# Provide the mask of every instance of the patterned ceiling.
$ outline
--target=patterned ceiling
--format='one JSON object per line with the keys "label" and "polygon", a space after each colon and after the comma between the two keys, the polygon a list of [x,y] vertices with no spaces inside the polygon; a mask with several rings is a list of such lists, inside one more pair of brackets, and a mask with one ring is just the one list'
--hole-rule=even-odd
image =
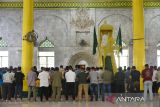
{"label": "patterned ceiling", "polygon": [[[108,2],[121,1],[133,1],[131,0],[35,0],[33,1],[42,2]],[[0,0],[0,2],[21,2],[24,0]],[[160,1],[160,0],[143,0],[146,1]]]}
{"label": "patterned ceiling", "polygon": [[[132,6],[132,0],[34,0],[35,2],[34,7],[37,8],[131,8]],[[0,0],[0,8],[22,8],[23,6],[23,0]],[[144,0],[144,7],[147,8],[160,8],[160,0]]]}

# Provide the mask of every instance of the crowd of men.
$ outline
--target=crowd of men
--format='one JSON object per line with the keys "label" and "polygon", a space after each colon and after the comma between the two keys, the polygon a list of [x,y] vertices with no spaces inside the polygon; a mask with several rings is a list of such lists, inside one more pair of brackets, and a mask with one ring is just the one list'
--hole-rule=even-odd
{"label": "crowd of men", "polygon": [[104,69],[96,67],[87,67],[87,68],[76,65],[74,70],[71,66],[66,66],[64,69],[63,66],[53,68],[46,68],[42,67],[40,71],[37,71],[37,68],[34,66],[28,74],[24,75],[21,70],[21,67],[15,68],[11,67],[7,68],[0,68],[0,99],[3,101],[10,101],[14,98],[16,101],[19,97],[21,101],[24,97],[23,90],[23,80],[27,79],[28,91],[28,98],[29,102],[33,96],[33,101],[37,101],[37,98],[40,98],[40,101],[43,101],[43,97],[44,95],[47,102],[50,98],[54,101],[61,101],[62,97],[66,101],[71,100],[77,100],[81,101],[84,99],[87,101],[96,101],[100,100],[105,101],[106,96],[110,96],[114,93],[140,93],[140,77],[142,77],[144,82],[144,95],[145,101],[147,98],[147,92],[149,89],[150,100],[153,100],[153,93],[157,93],[160,86],[160,66],[157,70],[157,66],[149,66],[147,63],[144,70],[140,73],[135,66],[130,67],[122,69],[122,67],[118,67],[118,72],[114,73],[107,68]]}

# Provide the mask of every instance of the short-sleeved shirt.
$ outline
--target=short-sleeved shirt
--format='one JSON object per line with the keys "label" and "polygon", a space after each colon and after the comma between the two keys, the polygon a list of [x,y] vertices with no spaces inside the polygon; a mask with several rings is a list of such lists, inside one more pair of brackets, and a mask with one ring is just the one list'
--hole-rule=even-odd
{"label": "short-sleeved shirt", "polygon": [[94,71],[91,71],[90,73],[89,71],[90,83],[96,83],[97,85],[98,81],[98,72]]}
{"label": "short-sleeved shirt", "polygon": [[103,83],[108,84],[110,84],[113,80],[113,72],[109,71],[105,70],[107,71],[104,71],[101,75],[102,80],[103,78]]}
{"label": "short-sleeved shirt", "polygon": [[128,70],[125,72],[125,78],[126,82],[130,80],[130,76],[131,72],[132,71]]}
{"label": "short-sleeved shirt", "polygon": [[28,86],[36,86],[36,82],[37,76],[36,72],[32,71],[28,73],[27,78]]}
{"label": "short-sleeved shirt", "polygon": [[14,78],[15,76],[15,83],[18,85],[23,85],[24,74],[21,72],[16,72]]}
{"label": "short-sleeved shirt", "polygon": [[160,83],[160,71],[157,71],[156,76],[157,82]]}
{"label": "short-sleeved shirt", "polygon": [[144,69],[142,72],[143,81],[145,82],[146,81],[152,81],[152,77],[153,73],[151,69],[150,71],[149,67],[148,69]]}
{"label": "short-sleeved shirt", "polygon": [[101,76],[104,71],[103,70],[99,70],[97,71],[98,75],[98,83],[103,83],[103,78],[102,80]]}
{"label": "short-sleeved shirt", "polygon": [[153,82],[157,81],[156,78],[157,70],[153,70],[153,74],[152,79]]}
{"label": "short-sleeved shirt", "polygon": [[80,72],[77,76],[79,84],[87,84],[87,80],[88,74],[84,72]]}
{"label": "short-sleeved shirt", "polygon": [[62,73],[60,71],[56,71],[52,74],[51,79],[53,88],[54,87],[62,87],[62,81],[61,83],[62,77]]}
{"label": "short-sleeved shirt", "polygon": [[131,81],[140,81],[140,72],[136,70],[133,71],[132,70],[130,76],[131,74]]}
{"label": "short-sleeved shirt", "polygon": [[116,82],[116,83],[120,84],[124,83],[125,79],[125,73],[121,71],[120,71],[115,74],[115,78],[114,78]]}
{"label": "short-sleeved shirt", "polygon": [[71,70],[69,70],[66,74],[65,72],[65,76],[66,82],[75,82],[76,77],[76,73]]}
{"label": "short-sleeved shirt", "polygon": [[12,83],[13,79],[13,77],[11,73],[7,72],[4,74],[3,75],[3,83]]}
{"label": "short-sleeved shirt", "polygon": [[43,72],[39,73],[38,77],[40,80],[40,87],[48,87],[49,85],[49,81],[50,77],[48,72],[46,71],[41,71]]}

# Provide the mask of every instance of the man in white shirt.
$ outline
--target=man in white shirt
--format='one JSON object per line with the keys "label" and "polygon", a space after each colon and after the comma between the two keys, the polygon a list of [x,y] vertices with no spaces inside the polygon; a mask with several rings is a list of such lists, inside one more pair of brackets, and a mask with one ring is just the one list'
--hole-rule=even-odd
{"label": "man in white shirt", "polygon": [[11,100],[11,90],[9,90],[13,87],[12,86],[13,77],[9,70],[6,70],[6,72],[3,76],[3,99],[4,101]]}
{"label": "man in white shirt", "polygon": [[98,76],[98,97],[102,96],[103,83],[103,79],[101,78],[101,74],[102,75],[104,71],[102,67],[98,67],[100,68],[97,68]]}
{"label": "man in white shirt", "polygon": [[91,96],[91,100],[92,102],[95,94],[95,99],[97,102],[98,98],[98,76],[99,76],[96,68],[92,67],[90,73],[89,71],[90,85],[90,92]]}
{"label": "man in white shirt", "polygon": [[47,73],[46,68],[44,68],[41,73],[39,73],[38,77],[40,80],[40,98],[41,102],[43,99],[43,95],[45,95],[47,102],[48,100],[48,92],[49,82],[50,76],[48,72]]}
{"label": "man in white shirt", "polygon": [[66,72],[65,76],[66,80],[66,91],[67,89],[66,94],[66,100],[68,100],[68,95],[71,94],[72,95],[72,99],[75,100],[75,86],[76,74],[74,71],[73,73],[72,66],[69,66],[69,70],[70,71]]}
{"label": "man in white shirt", "polygon": [[152,78],[152,82],[153,82],[152,88],[153,94],[154,94],[158,93],[157,82],[156,76],[157,74],[157,66],[154,66]]}

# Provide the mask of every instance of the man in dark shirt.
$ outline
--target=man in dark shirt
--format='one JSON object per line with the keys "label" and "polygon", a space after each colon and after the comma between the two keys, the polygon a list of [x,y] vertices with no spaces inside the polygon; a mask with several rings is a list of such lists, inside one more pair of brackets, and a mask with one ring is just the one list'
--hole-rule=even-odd
{"label": "man in dark shirt", "polygon": [[130,77],[131,75],[131,92],[133,92],[138,93],[140,90],[140,73],[137,69],[136,71],[136,67],[134,66],[133,65],[131,72]]}
{"label": "man in dark shirt", "polygon": [[116,92],[119,93],[123,93],[125,90],[124,81],[125,83],[125,74],[122,70],[122,67],[119,67],[118,71],[115,75],[115,79],[114,77],[116,86]]}
{"label": "man in dark shirt", "polygon": [[130,77],[131,71],[130,67],[128,67],[125,73],[125,92],[130,92],[131,82]]}
{"label": "man in dark shirt", "polygon": [[[78,84],[79,84],[77,79],[76,78],[75,84],[75,96],[77,100],[78,94]],[[81,66],[77,65],[76,64],[74,72],[76,73],[76,77],[77,77],[77,76],[80,72],[80,67]]]}
{"label": "man in dark shirt", "polygon": [[88,74],[86,73],[85,72],[85,68],[81,68],[81,72],[77,75],[77,79],[79,83],[78,90],[78,98],[80,102],[82,99],[82,92],[84,88],[85,98],[87,102],[88,100],[88,86],[87,82],[88,78]]}
{"label": "man in dark shirt", "polygon": [[16,73],[15,74],[15,86],[16,84],[15,91],[15,100],[16,100],[18,96],[18,94],[21,99],[22,101],[22,93],[23,85],[24,75],[21,71],[21,67],[18,67],[18,69]]}

